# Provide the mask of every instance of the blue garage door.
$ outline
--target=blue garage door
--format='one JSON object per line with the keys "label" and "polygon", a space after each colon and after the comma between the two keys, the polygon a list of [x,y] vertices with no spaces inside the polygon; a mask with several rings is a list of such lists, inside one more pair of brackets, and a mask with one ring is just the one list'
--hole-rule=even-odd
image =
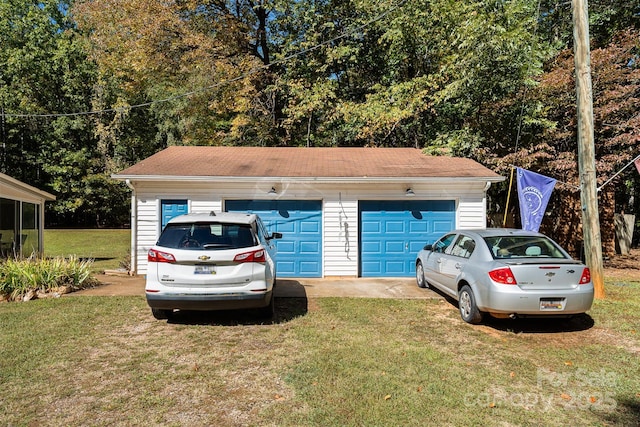
{"label": "blue garage door", "polygon": [[278,200],[268,201],[234,200],[226,202],[226,210],[230,212],[246,212],[258,214],[261,218],[270,232],[279,232],[283,234],[283,238],[276,241],[278,250],[277,261],[277,277],[322,277],[322,236],[321,232],[322,206],[322,201],[294,201]]}
{"label": "blue garage door", "polygon": [[442,234],[455,228],[455,201],[451,200],[444,201],[360,201],[360,241],[361,277],[407,277],[415,274],[415,258],[420,249],[427,243],[432,243]]}
{"label": "blue garage door", "polygon": [[161,225],[163,230],[170,219],[176,216],[188,213],[188,204],[187,200],[161,200]]}

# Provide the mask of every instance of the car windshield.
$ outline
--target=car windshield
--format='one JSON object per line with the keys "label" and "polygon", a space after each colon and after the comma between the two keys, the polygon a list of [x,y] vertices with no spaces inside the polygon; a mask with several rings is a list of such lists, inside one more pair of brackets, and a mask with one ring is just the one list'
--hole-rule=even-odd
{"label": "car windshield", "polygon": [[168,224],[162,233],[157,243],[158,246],[191,250],[220,250],[244,248],[255,246],[256,242],[250,225],[246,224],[227,224],[213,223],[180,223]]}
{"label": "car windshield", "polygon": [[493,236],[484,238],[495,259],[512,258],[536,258],[540,257],[566,259],[565,254],[549,239],[539,236]]}

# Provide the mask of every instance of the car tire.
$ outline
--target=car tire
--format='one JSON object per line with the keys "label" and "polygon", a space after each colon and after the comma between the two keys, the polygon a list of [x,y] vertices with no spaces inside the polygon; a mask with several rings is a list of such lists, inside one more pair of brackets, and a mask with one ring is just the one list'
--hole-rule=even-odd
{"label": "car tire", "polygon": [[172,315],[174,310],[153,308],[151,309],[153,317],[158,320],[165,320],[169,319]]}
{"label": "car tire", "polygon": [[424,269],[422,264],[419,260],[416,265],[416,278],[417,286],[420,288],[428,288],[429,286],[424,276]]}
{"label": "car tire", "polygon": [[258,314],[260,318],[268,319],[272,319],[275,315],[275,298],[273,294],[272,295],[269,304],[265,307],[258,309]]}
{"label": "car tire", "polygon": [[459,310],[462,318],[465,322],[473,324],[477,324],[481,322],[483,318],[483,314],[478,308],[475,301],[475,298],[471,289],[468,285],[464,285],[459,291],[458,300]]}

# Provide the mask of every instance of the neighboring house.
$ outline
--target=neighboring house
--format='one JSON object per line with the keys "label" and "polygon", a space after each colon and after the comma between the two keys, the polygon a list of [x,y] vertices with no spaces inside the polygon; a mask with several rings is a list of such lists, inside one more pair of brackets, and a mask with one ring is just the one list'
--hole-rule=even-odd
{"label": "neighboring house", "polygon": [[416,148],[332,148],[175,146],[166,149],[113,176],[126,182],[132,190],[132,272],[146,274],[148,249],[155,243],[163,227],[171,217],[186,212],[235,211],[259,213],[271,231],[282,232],[283,238],[277,241],[278,254],[277,277],[398,277],[414,275],[416,253],[427,243],[432,242],[441,234],[455,228],[486,228],[486,192],[492,183],[503,181],[502,177],[471,159],[427,156]]}
{"label": "neighboring house", "polygon": [[0,255],[4,257],[13,256],[29,256],[33,253],[41,254],[43,250],[44,208],[45,202],[56,200],[55,196],[14,179],[0,172]]}

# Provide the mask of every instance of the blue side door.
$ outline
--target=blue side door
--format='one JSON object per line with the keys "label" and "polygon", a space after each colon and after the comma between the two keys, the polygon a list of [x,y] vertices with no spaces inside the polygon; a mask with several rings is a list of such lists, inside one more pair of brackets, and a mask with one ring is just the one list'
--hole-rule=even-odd
{"label": "blue side door", "polygon": [[360,273],[362,277],[409,277],[415,275],[415,259],[420,249],[427,243],[433,242],[443,234],[455,228],[455,201],[450,200],[436,201],[361,201],[359,205],[360,223]]}
{"label": "blue side door", "polygon": [[322,201],[294,200],[229,200],[225,202],[225,207],[228,212],[245,212],[258,214],[267,228],[269,232],[280,232],[284,236],[276,241],[277,249],[277,265],[276,269],[278,277],[321,277],[322,273]]}
{"label": "blue side door", "polygon": [[180,199],[181,200],[174,199],[170,200],[161,200],[161,226],[163,230],[170,219],[176,216],[188,213],[188,201]]}

